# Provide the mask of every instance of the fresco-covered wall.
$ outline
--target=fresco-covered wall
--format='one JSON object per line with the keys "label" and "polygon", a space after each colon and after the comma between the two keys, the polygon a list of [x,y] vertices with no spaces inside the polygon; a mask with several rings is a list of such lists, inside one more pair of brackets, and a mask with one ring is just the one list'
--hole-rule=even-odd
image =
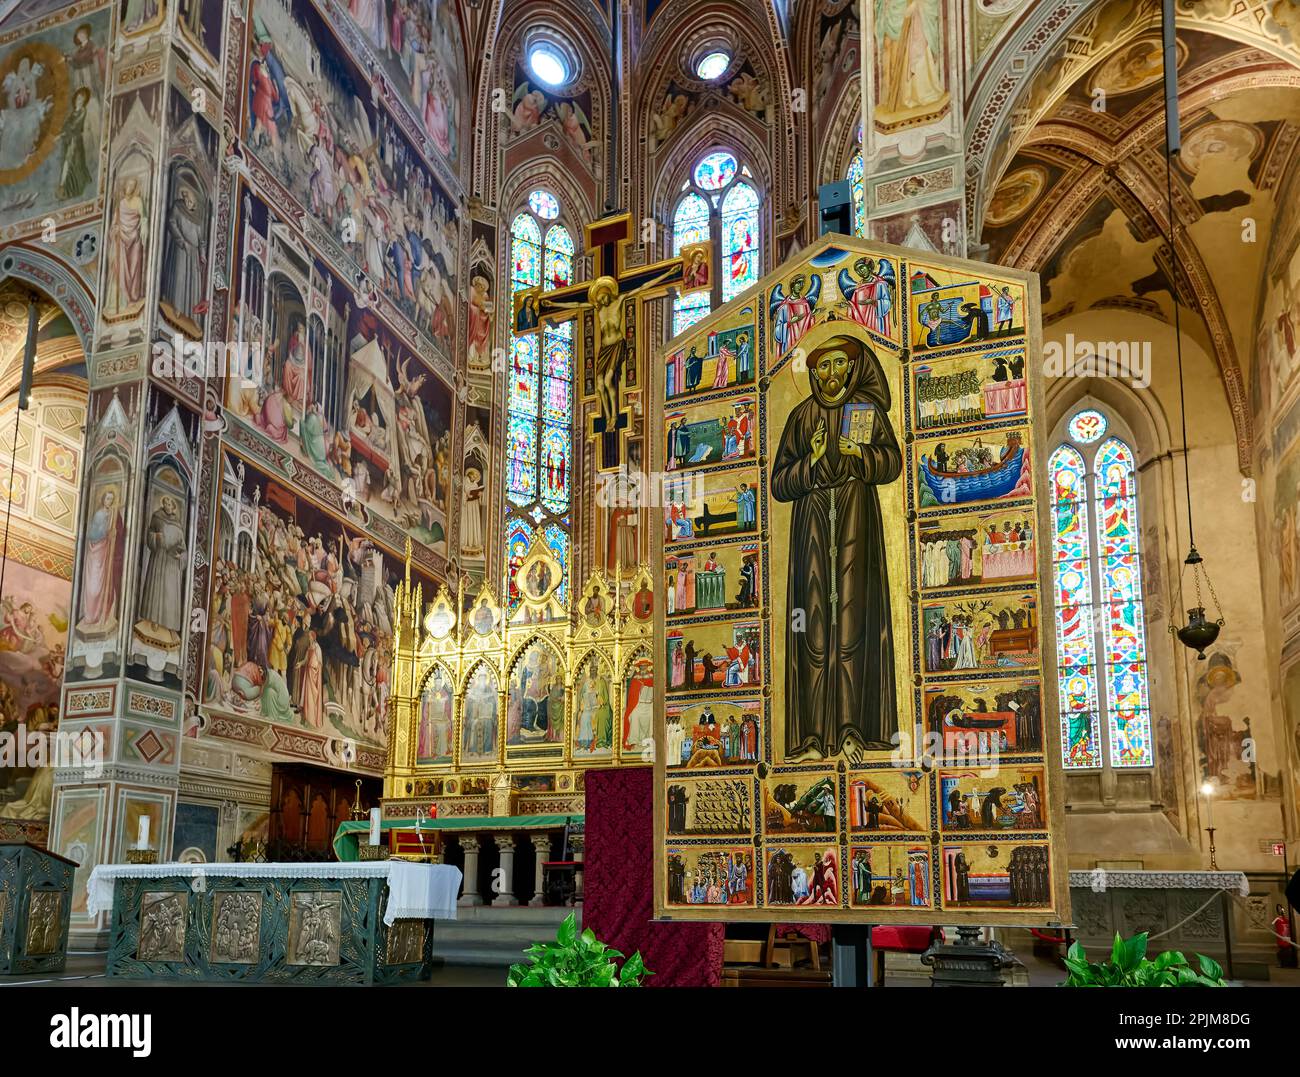
{"label": "fresco-covered wall", "polygon": [[[58,379],[52,384],[36,386],[26,412],[17,417],[17,436],[12,469],[6,457],[0,479],[9,495],[9,517],[2,593],[0,597],[0,732],[16,735],[20,729],[39,733],[57,728],[70,613],[72,565],[75,553],[76,489],[81,460],[81,432],[86,412],[85,390],[72,379]],[[48,818],[50,803],[49,775],[39,776],[36,767],[0,766],[0,817],[39,820]],[[0,429],[15,430],[16,395],[0,404]]]}
{"label": "fresco-covered wall", "polygon": [[[60,705],[76,726],[104,731],[109,765],[102,777],[57,792],[51,842],[87,865],[122,854],[142,813],[150,816],[160,853],[169,855],[178,797],[235,804],[197,846],[218,857],[242,833],[262,833],[273,762],[286,760],[379,773],[383,760],[387,672],[391,659],[390,593],[409,545],[414,574],[429,588],[483,572],[496,494],[491,447],[497,412],[490,353],[495,234],[479,235],[474,266],[465,186],[470,128],[465,10],[459,2],[384,0],[363,4],[305,0],[41,0],[0,21],[0,187],[0,242],[10,243],[0,275],[21,274],[59,301],[85,342],[90,404],[78,426],[66,500],[80,552],[63,558],[63,609],[35,610],[44,655],[68,666]],[[20,645],[0,661],[18,660],[27,615],[18,601],[6,623]],[[477,384],[466,380],[466,349],[478,356]],[[30,583],[12,576],[5,597]]]}

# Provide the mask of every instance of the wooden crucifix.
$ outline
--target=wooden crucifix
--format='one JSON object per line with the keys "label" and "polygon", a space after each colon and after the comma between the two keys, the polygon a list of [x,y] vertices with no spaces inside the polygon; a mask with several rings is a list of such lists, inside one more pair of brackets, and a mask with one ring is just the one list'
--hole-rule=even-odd
{"label": "wooden crucifix", "polygon": [[[631,428],[631,416],[622,399],[630,368],[634,375],[638,372],[642,350],[642,302],[672,293],[685,294],[711,288],[711,250],[708,242],[685,246],[677,256],[648,265],[630,267],[625,264],[625,249],[632,240],[632,215],[622,212],[591,223],[585,227],[585,247],[594,257],[594,275],[591,281],[548,289],[544,285],[514,293],[514,327],[516,336],[537,332],[547,323],[571,317],[573,311],[593,310],[595,326],[594,387],[584,398],[595,398],[599,406],[587,434],[600,442],[599,471],[617,471],[625,465],[625,439]],[[634,303],[633,318],[629,326],[626,308]]]}

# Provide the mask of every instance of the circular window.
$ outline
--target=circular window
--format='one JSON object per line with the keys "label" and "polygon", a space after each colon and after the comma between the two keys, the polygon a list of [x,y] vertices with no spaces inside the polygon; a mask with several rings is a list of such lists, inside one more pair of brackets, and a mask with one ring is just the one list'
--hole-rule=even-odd
{"label": "circular window", "polygon": [[699,161],[694,172],[694,180],[697,186],[706,190],[719,190],[727,186],[735,176],[738,167],[735,157],[728,153],[719,151],[709,154]]}
{"label": "circular window", "polygon": [[536,44],[529,50],[528,59],[529,68],[535,77],[548,86],[556,87],[565,84],[570,78],[569,64],[559,50],[548,44]]}
{"label": "circular window", "polygon": [[529,206],[533,213],[545,220],[552,220],[559,216],[559,205],[557,199],[550,193],[544,190],[538,189],[531,193],[528,200]]}
{"label": "circular window", "polygon": [[724,74],[731,62],[731,56],[726,51],[713,50],[708,52],[699,59],[696,65],[696,74],[702,79],[709,81],[716,80]]}
{"label": "circular window", "polygon": [[1104,415],[1094,409],[1082,410],[1070,419],[1068,426],[1068,432],[1071,439],[1080,444],[1089,444],[1098,440],[1105,434],[1108,427],[1108,423]]}

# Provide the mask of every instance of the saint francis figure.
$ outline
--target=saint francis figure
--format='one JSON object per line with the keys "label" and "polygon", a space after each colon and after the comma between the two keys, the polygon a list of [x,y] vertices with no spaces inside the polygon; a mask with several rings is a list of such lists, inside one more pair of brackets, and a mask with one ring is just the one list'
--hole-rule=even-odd
{"label": "saint francis figure", "polygon": [[[773,498],[792,505],[789,547],[800,555],[790,558],[787,589],[785,739],[786,759],[825,758],[845,754],[855,761],[866,750],[884,750],[897,726],[891,613],[885,539],[876,487],[894,482],[901,473],[901,451],[889,422],[890,390],[876,354],[861,341],[848,336],[834,336],[815,350],[808,359],[811,395],[795,406],[787,418],[771,476]],[[869,440],[857,442],[841,433],[851,429]]]}

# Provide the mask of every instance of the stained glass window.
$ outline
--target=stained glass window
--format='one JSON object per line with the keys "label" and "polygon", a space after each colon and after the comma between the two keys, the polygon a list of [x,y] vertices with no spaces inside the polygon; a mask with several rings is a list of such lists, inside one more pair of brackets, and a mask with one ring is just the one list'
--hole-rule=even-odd
{"label": "stained glass window", "polygon": [[1100,768],[1106,758],[1114,768],[1150,767],[1154,762],[1148,692],[1134,457],[1130,446],[1111,435],[1093,451],[1085,448],[1099,440],[1109,425],[1104,414],[1082,410],[1066,426],[1070,437],[1086,447],[1061,444],[1050,457],[1060,707],[1064,766],[1069,769]]}
{"label": "stained glass window", "polygon": [[1092,617],[1092,596],[1085,469],[1081,454],[1071,446],[1060,446],[1049,460],[1053,549],[1061,738],[1064,765],[1068,768],[1087,768],[1101,765],[1096,664],[1096,648]]}
{"label": "stained glass window", "polygon": [[736,182],[722,201],[722,299],[724,303],[757,282],[759,275],[759,258],[758,239],[759,225],[758,210],[759,200],[754,188],[745,182]]}
{"label": "stained glass window", "polygon": [[747,166],[739,166],[735,156],[722,150],[707,155],[698,162],[675,207],[673,217],[673,253],[678,255],[685,246],[709,241],[713,242],[712,289],[679,296],[674,302],[672,332],[676,336],[711,312],[715,298],[724,303],[756,283],[762,271],[761,248],[760,196],[752,181],[752,174]]}
{"label": "stained glass window", "polygon": [[715,152],[707,155],[698,162],[693,173],[693,178],[697,186],[703,189],[717,191],[726,187],[735,176],[738,166],[736,158],[731,154],[724,152]]}
{"label": "stained glass window", "polygon": [[[507,499],[539,524],[549,515],[566,516],[572,487],[573,349],[573,322],[547,323],[540,333],[512,337],[507,397]],[[546,290],[572,283],[575,247],[571,232],[559,221],[560,205],[552,193],[539,189],[529,194],[528,209],[520,212],[511,224],[511,291],[540,286]],[[507,576],[511,577],[512,562],[518,559],[525,522],[516,518],[507,524],[506,546]],[[512,580],[508,580],[511,608],[517,603]],[[568,524],[554,524],[565,531]],[[567,558],[562,561],[567,573]]]}
{"label": "stained glass window", "polygon": [[866,216],[863,157],[860,151],[855,153],[850,162],[846,177],[850,181],[853,210],[853,227],[855,236],[866,237]]}
{"label": "stained glass window", "polygon": [[1103,656],[1105,673],[1110,761],[1113,767],[1143,767],[1153,765],[1152,732],[1148,702],[1147,675],[1134,460],[1129,446],[1114,436],[1101,443],[1095,457],[1096,511],[1094,515],[1100,586]]}
{"label": "stained glass window", "polygon": [[559,204],[554,195],[547,191],[540,189],[533,191],[529,196],[528,202],[532,213],[542,220],[553,220],[559,216]]}
{"label": "stained glass window", "polygon": [[1104,415],[1094,409],[1086,409],[1073,416],[1068,425],[1068,430],[1070,438],[1080,444],[1090,444],[1096,442],[1105,434],[1108,427],[1108,423]]}
{"label": "stained glass window", "polygon": [[696,67],[696,72],[699,77],[708,81],[716,80],[726,71],[731,61],[731,55],[724,51],[711,51],[700,59]]}

